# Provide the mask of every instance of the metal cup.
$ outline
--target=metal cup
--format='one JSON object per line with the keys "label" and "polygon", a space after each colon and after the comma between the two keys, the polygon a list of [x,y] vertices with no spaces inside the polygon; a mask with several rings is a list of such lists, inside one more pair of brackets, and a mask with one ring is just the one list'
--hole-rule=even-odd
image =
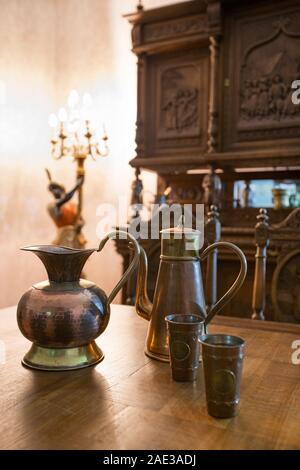
{"label": "metal cup", "polygon": [[235,336],[220,334],[214,334],[210,335],[203,335],[200,339],[202,346],[202,357],[205,381],[206,397],[208,412],[211,416],[219,418],[229,418],[237,415],[240,398],[240,387],[245,343],[243,339]]}
{"label": "metal cup", "polygon": [[200,346],[199,338],[204,332],[204,319],[198,315],[191,314],[189,315],[173,314],[165,317],[167,324],[170,360],[173,380],[178,381],[194,381],[197,377],[199,368]]}

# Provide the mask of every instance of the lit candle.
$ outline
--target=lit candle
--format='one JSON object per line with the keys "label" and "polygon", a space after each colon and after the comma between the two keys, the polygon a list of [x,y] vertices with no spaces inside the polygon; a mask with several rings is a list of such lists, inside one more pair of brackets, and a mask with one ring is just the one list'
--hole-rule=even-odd
{"label": "lit candle", "polygon": [[75,107],[77,105],[79,101],[79,97],[78,92],[74,89],[70,91],[68,99],[68,105],[71,109]]}
{"label": "lit candle", "polygon": [[59,112],[58,113],[58,117],[60,122],[62,122],[62,123],[67,121],[67,112],[65,108],[60,108]]}
{"label": "lit candle", "polygon": [[83,105],[81,112],[81,116],[84,121],[89,121],[91,116],[91,112],[90,107],[91,109],[92,100],[91,95],[88,93],[84,93],[82,101]]}

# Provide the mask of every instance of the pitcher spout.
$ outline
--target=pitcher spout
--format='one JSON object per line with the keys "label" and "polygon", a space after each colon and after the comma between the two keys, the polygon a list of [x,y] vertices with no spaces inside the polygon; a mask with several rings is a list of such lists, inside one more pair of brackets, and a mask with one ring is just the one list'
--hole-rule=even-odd
{"label": "pitcher spout", "polygon": [[149,321],[151,317],[152,309],[153,305],[149,299],[147,291],[147,273],[148,275],[147,258],[146,253],[142,247],[140,247],[140,260],[138,276],[137,280],[136,303],[135,305],[137,314],[143,318]]}

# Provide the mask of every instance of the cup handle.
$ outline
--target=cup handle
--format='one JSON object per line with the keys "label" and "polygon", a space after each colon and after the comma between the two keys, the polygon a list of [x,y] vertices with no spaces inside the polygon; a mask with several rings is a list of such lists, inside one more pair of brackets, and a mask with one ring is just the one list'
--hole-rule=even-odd
{"label": "cup handle", "polygon": [[240,261],[240,271],[236,279],[232,285],[226,293],[213,305],[209,311],[205,320],[205,325],[207,325],[212,319],[232,298],[241,287],[245,279],[247,272],[247,263],[246,258],[242,250],[235,245],[229,242],[216,242],[205,249],[200,256],[200,260],[205,259],[209,253],[215,249],[220,248],[227,248],[233,251],[238,257]]}
{"label": "cup handle", "polygon": [[139,245],[134,237],[130,234],[124,231],[119,230],[115,230],[107,234],[100,242],[97,252],[101,251],[109,239],[113,238],[120,234],[125,235],[124,240],[125,238],[133,244],[134,250],[134,255],[132,260],[129,266],[117,284],[110,293],[108,297],[108,304],[110,304],[123,286],[132,272],[136,267],[138,265],[140,253],[140,249]]}

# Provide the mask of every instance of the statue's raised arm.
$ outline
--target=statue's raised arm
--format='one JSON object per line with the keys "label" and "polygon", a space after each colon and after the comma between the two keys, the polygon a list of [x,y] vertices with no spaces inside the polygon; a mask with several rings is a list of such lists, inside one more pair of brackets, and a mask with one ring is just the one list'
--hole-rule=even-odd
{"label": "statue's raised arm", "polygon": [[71,200],[78,190],[82,187],[84,180],[84,176],[80,176],[77,180],[75,185],[68,193],[63,185],[53,181],[50,172],[47,168],[46,171],[49,182],[48,189],[55,199],[47,205],[48,212],[57,227],[57,236],[53,242],[56,245],[61,245],[79,248],[83,248],[86,241],[81,231],[83,224],[83,222],[78,210],[78,204],[71,201]]}

